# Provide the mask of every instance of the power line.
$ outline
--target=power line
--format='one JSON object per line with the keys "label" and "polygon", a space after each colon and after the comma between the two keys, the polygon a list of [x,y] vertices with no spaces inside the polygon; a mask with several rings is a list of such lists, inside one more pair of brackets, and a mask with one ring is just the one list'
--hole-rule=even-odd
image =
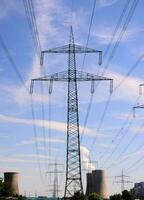
{"label": "power line", "polygon": [[[103,76],[110,63],[113,58],[115,52],[118,47],[121,40],[126,30],[128,25],[130,22],[135,10],[137,5],[139,1],[140,0],[135,0],[137,1],[133,1],[133,3],[127,17],[122,29],[120,33],[116,43],[109,57],[107,64],[104,69],[102,73]],[[101,127],[105,117],[105,115],[111,100],[111,96],[113,95],[111,95],[109,96],[104,109],[101,120],[100,119],[100,123],[97,130],[99,131]],[[139,62],[139,60],[132,69],[132,70],[127,73],[125,77],[120,83],[114,90],[115,91],[120,87],[123,82],[130,74],[133,70],[133,68],[135,68]],[[96,141],[96,137],[95,136],[93,143],[92,142],[91,152],[94,146]],[[98,86],[100,82],[98,82],[97,86],[98,88]]]}
{"label": "power line", "polygon": [[88,106],[86,115],[85,119],[84,124],[81,135],[81,142],[82,142],[85,131],[88,120],[88,119],[90,112],[91,108],[94,95],[92,94],[91,94]]}
{"label": "power line", "polygon": [[[16,64],[11,56],[7,47],[1,35],[0,36],[0,44],[7,57],[9,61],[11,66],[15,72],[20,81],[28,93],[29,95],[29,89],[25,83],[25,82],[20,72],[19,73],[19,69],[18,69]],[[38,148],[37,135],[35,121],[35,117],[34,113],[33,104],[32,96],[30,95],[31,111],[33,122],[33,128],[35,140],[36,151],[37,157],[38,166],[41,180],[43,183],[42,173],[41,169],[40,160]]]}
{"label": "power line", "polygon": [[[142,164],[144,163],[139,164],[141,161],[143,161],[143,154],[141,157],[134,162],[133,161],[133,165],[132,163],[127,169],[126,167],[125,171],[129,171],[130,172],[131,170],[131,172],[136,170],[137,169],[141,168],[139,167],[144,165]],[[140,165],[138,167],[134,167],[137,166],[138,165],[138,164]],[[132,170],[132,169],[133,169],[134,170]]]}
{"label": "power line", "polygon": [[[24,5],[27,17],[28,22],[30,27],[31,32],[34,44],[36,48],[36,52],[38,56],[38,58],[40,58],[41,52],[41,46],[39,37],[39,33],[37,25],[35,12],[34,7],[33,0],[23,0]],[[43,83],[41,83],[41,105],[42,117],[43,125],[42,129],[44,141],[44,146],[45,158],[45,162],[46,170],[48,166],[47,162],[47,158],[46,141],[46,137],[45,122],[45,118],[44,101],[44,92]],[[41,77],[43,74],[46,75],[45,72],[44,68],[43,67],[43,71],[41,67]]]}
{"label": "power line", "polygon": [[[114,92],[119,88],[126,79],[134,70],[138,65],[142,59],[143,59],[144,55],[141,55],[137,60],[130,70],[128,72],[126,75],[114,89]],[[135,119],[131,119],[131,121],[129,123],[128,127],[129,127],[124,133],[120,139],[119,143],[118,144],[115,148],[111,154],[111,155],[110,158],[118,148],[118,146],[121,142],[128,132],[128,131],[132,124],[134,120]],[[128,122],[130,115],[131,117],[131,112],[130,112],[126,120],[122,126],[120,130],[118,132],[115,138],[114,137],[114,141],[119,135],[123,129],[125,125],[125,122],[127,123],[127,120]],[[130,141],[126,147],[125,148],[124,150],[123,148],[122,155],[128,148],[130,144],[131,146],[131,143],[135,140],[136,136],[136,134]],[[136,104],[140,98],[139,96],[136,100]],[[101,159],[104,155],[106,154],[102,154]],[[112,142],[113,144],[113,141]]]}
{"label": "power line", "polygon": [[[106,113],[110,102],[111,96],[111,94],[108,99],[104,108],[104,110],[102,114],[102,117],[101,117],[99,125],[96,132],[97,134],[99,132],[103,123],[104,119]],[[96,136],[98,135],[95,136],[90,149],[90,151],[91,153],[93,149],[96,142]]]}
{"label": "power line", "polygon": [[[128,131],[130,128],[132,124],[133,120],[129,121],[127,128],[123,134],[122,135],[119,141],[113,150],[104,162],[103,165],[105,165],[106,164],[109,159],[110,161],[110,159],[112,156],[117,150],[121,142],[128,132]],[[112,163],[111,165],[107,167],[107,168],[111,168],[109,167],[112,166]]]}
{"label": "power line", "polygon": [[[106,161],[109,159],[110,159],[110,158],[117,149],[118,149],[118,146],[124,138],[128,132],[129,129],[131,125],[133,120],[134,120],[134,118],[130,120],[132,121],[129,122],[129,125],[127,131],[126,130],[125,135],[124,133],[120,139],[119,143],[118,144],[111,154],[111,156],[110,155]],[[119,160],[121,155],[125,152],[135,139],[136,139],[137,135],[134,135],[126,146],[124,150],[122,150],[122,151],[119,156],[118,155],[117,162]],[[139,131],[143,128],[144,124],[142,124],[142,125],[139,129]],[[124,158],[122,161],[116,163],[119,164],[125,160]],[[109,168],[113,166],[113,165],[112,163],[111,165],[106,168]],[[136,101],[136,103],[137,103],[140,97],[138,97]],[[142,148],[144,145],[144,144],[141,146]]]}
{"label": "power line", "polygon": [[100,155],[99,160],[99,161],[102,160],[102,159],[106,154],[110,148],[112,146],[110,145],[114,145],[113,144],[117,139],[121,133],[121,131],[122,133],[126,125],[129,120],[130,115],[128,115],[127,119],[124,121],[121,127],[117,132],[113,139],[111,141],[108,147],[108,149],[107,149]]}
{"label": "power line", "polygon": [[[91,15],[89,28],[88,33],[86,44],[86,49],[87,47],[89,42],[91,30],[94,16],[96,4],[97,0],[94,0],[93,4],[92,13]],[[84,56],[81,70],[82,72],[84,68],[85,59],[86,57],[86,53],[84,53]]]}
{"label": "power line", "polygon": [[46,142],[46,137],[45,122],[45,113],[44,108],[45,110],[44,106],[44,102],[43,104],[44,100],[44,91],[43,84],[42,81],[40,87],[41,85],[41,99],[42,105],[41,103],[42,115],[42,119],[43,127],[42,128],[43,132],[44,144],[44,148],[45,160],[45,164],[46,170],[48,168],[47,163],[47,157]]}
{"label": "power line", "polygon": [[51,164],[51,94],[49,94],[49,161]]}
{"label": "power line", "polygon": [[118,36],[118,38],[110,54],[106,64],[102,73],[102,75],[104,75],[109,66],[109,65],[111,62],[113,58],[118,47],[123,36],[126,31],[129,24],[132,19],[133,16],[136,8],[139,2],[139,0],[134,0],[131,7],[129,12],[126,18],[126,20],[123,26],[122,25],[122,29]]}
{"label": "power line", "polygon": [[116,35],[120,26],[125,15],[127,10],[130,3],[130,0],[126,0],[125,5],[124,3],[124,7],[119,18],[114,30],[109,43],[104,53],[103,59],[106,57],[110,49]]}
{"label": "power line", "polygon": [[[135,171],[135,169],[138,169],[138,167],[135,168],[134,167],[140,163],[143,159],[143,154],[140,158],[135,161],[127,168],[126,169],[125,171],[131,171],[132,168],[134,168]],[[137,151],[144,147],[144,143],[139,147],[141,148],[137,148],[137,150],[135,151]],[[138,165],[141,166],[141,165],[142,164]],[[133,171],[133,170],[132,170],[132,171]]]}
{"label": "power line", "polygon": [[35,118],[34,107],[33,102],[32,95],[30,95],[31,104],[31,108],[33,123],[33,128],[35,140],[35,144],[37,157],[38,166],[40,174],[41,181],[43,182],[43,178],[41,169],[40,158],[38,146],[37,135],[37,131],[35,122]]}
{"label": "power line", "polygon": [[121,178],[120,181],[115,181],[115,183],[121,184],[121,191],[122,193],[125,189],[125,184],[128,183],[126,184],[131,183],[133,182],[125,180],[125,178],[131,178],[128,176],[124,175],[123,170],[122,171],[122,172],[120,176],[115,176],[115,178]]}
{"label": "power line", "polygon": [[[138,134],[135,134],[131,139],[124,149],[122,150],[117,158],[117,160],[126,152],[129,147],[134,141],[138,136]],[[144,126],[144,125],[143,123],[139,130],[141,130]]]}
{"label": "power line", "polygon": [[[139,159],[137,160],[139,161],[132,163],[134,164],[127,168],[129,169],[133,168],[133,166],[137,165],[137,162],[138,164],[141,160],[142,159],[143,159],[143,157]],[[139,106],[134,106],[134,110],[136,108],[144,108],[144,105],[137,105]],[[144,144],[142,144],[139,149],[138,147],[138,150],[135,151],[137,151],[141,149],[142,147],[143,149]],[[139,130],[139,131],[143,128],[144,124],[144,123],[143,123]],[[143,86],[143,84],[140,85]],[[135,139],[135,138],[134,137],[134,139]],[[132,140],[132,142],[133,142],[133,141]]]}
{"label": "power line", "polygon": [[[93,100],[93,94],[91,94],[91,95],[88,106],[86,116],[84,122],[83,131],[82,129],[81,138],[81,143],[84,135],[88,120],[92,104]],[[89,42],[91,30],[94,16],[96,5],[96,1],[98,0],[94,0],[93,4],[91,17],[90,19],[90,23],[89,27],[88,34],[86,42],[86,49],[87,47]],[[83,71],[86,57],[86,51],[84,54],[82,65],[81,72]]]}
{"label": "power line", "polygon": [[[120,88],[123,83],[130,75],[136,68],[142,60],[144,57],[144,55],[141,55],[136,61],[134,64],[127,73],[124,77],[119,83],[113,90],[113,92],[114,93],[110,94],[105,106],[102,117],[101,116],[101,120],[98,127],[97,132],[101,130],[100,129],[103,123],[105,116],[106,113],[111,100],[113,94]],[[96,140],[97,134],[94,139],[90,149],[92,149],[89,151],[92,151],[94,147]],[[125,121],[123,126],[122,124],[122,129],[120,129],[117,134],[117,135],[116,139],[118,136],[120,132],[121,134],[121,130],[122,130],[124,125],[125,125]],[[136,102],[138,101],[140,97],[138,97],[136,101]],[[126,121],[130,118],[128,117]],[[129,117],[131,114],[130,112]]]}
{"label": "power line", "polygon": [[27,0],[23,0],[23,3],[26,15],[28,23],[31,33],[32,38],[34,42],[34,47],[37,54],[39,57],[39,52],[37,48],[37,44],[35,36],[33,29],[33,24],[31,18],[30,11],[28,5]]}
{"label": "power line", "polygon": [[23,2],[25,9],[26,14],[28,22],[31,32],[32,37],[34,42],[35,49],[38,56],[40,59],[41,48],[39,36],[38,31],[36,20],[36,18],[34,8],[33,1],[31,0],[23,0]]}
{"label": "power line", "polygon": [[[113,165],[114,164],[110,164],[107,168],[108,169],[114,166],[115,165],[119,165],[120,164],[126,160],[127,160],[127,157],[123,158],[125,159],[120,160],[119,157],[120,159],[120,156],[117,158],[117,162]],[[138,160],[139,161],[133,162],[135,163],[131,165],[126,171],[129,169],[134,168],[132,167],[136,164],[137,166],[137,162],[142,160],[142,158]],[[143,144],[135,150],[135,152],[139,150],[144,147],[144,144]],[[139,131],[143,128],[144,124],[142,124],[142,125],[139,129]],[[135,138],[133,137],[131,141],[132,143]],[[131,143],[129,143],[128,146],[129,147]],[[118,162],[118,160],[119,160],[121,161]],[[134,139],[133,140],[133,138],[134,138]],[[125,150],[126,152],[126,149]],[[123,151],[123,153],[124,153],[124,152]]]}

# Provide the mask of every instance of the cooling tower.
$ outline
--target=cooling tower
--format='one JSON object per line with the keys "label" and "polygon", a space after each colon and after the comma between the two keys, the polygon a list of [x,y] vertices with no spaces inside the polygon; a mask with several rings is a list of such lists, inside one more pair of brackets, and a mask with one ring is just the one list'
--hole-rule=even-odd
{"label": "cooling tower", "polygon": [[14,172],[5,172],[4,175],[4,183],[5,183],[9,186],[12,191],[13,194],[19,194],[18,181],[18,173]]}
{"label": "cooling tower", "polygon": [[103,170],[93,170],[92,173],[87,173],[87,181],[86,194],[87,196],[94,192],[100,194],[101,198],[106,199],[108,199],[107,183],[106,180],[105,171]]}

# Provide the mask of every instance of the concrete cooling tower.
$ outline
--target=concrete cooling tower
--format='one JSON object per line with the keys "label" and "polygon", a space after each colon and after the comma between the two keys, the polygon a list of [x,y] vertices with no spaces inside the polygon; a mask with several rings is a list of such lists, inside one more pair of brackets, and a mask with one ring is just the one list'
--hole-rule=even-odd
{"label": "concrete cooling tower", "polygon": [[103,170],[93,170],[92,173],[87,173],[87,181],[86,194],[87,196],[94,192],[100,194],[101,198],[106,199],[108,199],[107,181],[106,180],[105,171]]}
{"label": "concrete cooling tower", "polygon": [[13,194],[19,194],[18,181],[18,173],[14,172],[5,172],[4,175],[4,183],[5,183],[9,186],[12,191]]}

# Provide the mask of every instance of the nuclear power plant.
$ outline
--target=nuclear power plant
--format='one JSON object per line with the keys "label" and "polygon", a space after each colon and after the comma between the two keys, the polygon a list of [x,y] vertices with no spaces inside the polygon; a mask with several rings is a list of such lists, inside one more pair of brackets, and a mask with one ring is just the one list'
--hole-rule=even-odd
{"label": "nuclear power plant", "polygon": [[13,194],[18,194],[19,195],[18,180],[18,173],[16,172],[5,172],[4,175],[4,183],[8,185],[10,188]]}
{"label": "nuclear power plant", "polygon": [[108,199],[108,191],[106,178],[105,171],[103,170],[94,170],[90,173],[87,173],[87,181],[86,194],[87,196],[94,192],[100,194],[101,198],[106,199]]}

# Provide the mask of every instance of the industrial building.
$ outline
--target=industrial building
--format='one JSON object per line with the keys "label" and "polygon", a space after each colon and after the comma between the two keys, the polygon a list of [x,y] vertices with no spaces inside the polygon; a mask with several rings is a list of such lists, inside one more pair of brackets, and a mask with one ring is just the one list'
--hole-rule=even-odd
{"label": "industrial building", "polygon": [[131,194],[132,194],[136,197],[135,198],[142,200],[144,200],[144,182],[138,182],[140,183],[135,183],[134,186],[135,187],[130,190]]}
{"label": "industrial building", "polygon": [[18,179],[18,173],[16,172],[5,172],[4,175],[4,183],[8,185],[10,188],[13,194],[18,194],[19,195]]}
{"label": "industrial building", "polygon": [[106,199],[108,199],[108,193],[107,184],[105,172],[104,170],[94,170],[90,173],[87,173],[87,181],[86,194],[87,196],[92,193],[94,192],[100,194],[101,198]]}

